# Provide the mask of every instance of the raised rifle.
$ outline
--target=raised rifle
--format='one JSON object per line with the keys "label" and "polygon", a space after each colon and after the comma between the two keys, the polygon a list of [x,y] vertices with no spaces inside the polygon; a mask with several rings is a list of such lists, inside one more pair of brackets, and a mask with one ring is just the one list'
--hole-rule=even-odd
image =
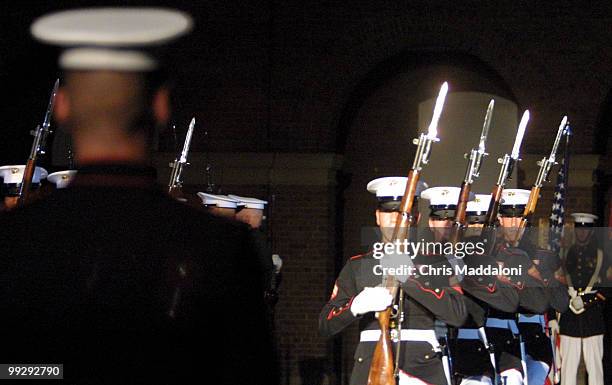
{"label": "raised rifle", "polygon": [[527,205],[524,210],[522,219],[520,223],[520,227],[523,228],[527,225],[528,220],[530,220],[535,211],[540,194],[541,187],[545,181],[548,181],[548,177],[552,166],[556,165],[556,154],[562,136],[566,131],[568,124],[567,116],[564,116],[558,128],[557,134],[549,157],[545,157],[538,161],[539,171],[536,179],[531,189]]}
{"label": "raised rifle", "polygon": [[185,166],[188,165],[187,160],[190,145],[195,124],[195,116],[190,122],[181,154],[171,163],[169,165],[171,168],[170,180],[168,186],[168,192],[172,195],[178,193],[182,187],[183,183],[182,178],[182,173]]}
{"label": "raised rifle", "polygon": [[[413,141],[417,148],[412,167],[408,174],[408,179],[399,210],[400,216],[396,222],[391,241],[406,239],[409,228],[413,223],[412,213],[413,203],[419,177],[423,166],[428,164],[432,143],[439,141],[437,137],[437,127],[449,86],[446,81],[442,86],[436,100],[432,120],[428,128],[427,134],[423,133]],[[368,377],[368,385],[396,385],[395,372],[389,323],[391,318],[392,306],[378,313],[378,318],[381,334],[375,348]],[[383,280],[383,286],[387,288],[395,298],[399,284],[394,276],[384,275]]]}
{"label": "raised rifle", "polygon": [[30,154],[27,161],[22,181],[19,188],[18,197],[18,204],[22,205],[27,202],[29,195],[34,174],[36,168],[37,156],[46,154],[46,143],[48,136],[53,132],[50,128],[50,124],[56,96],[59,86],[59,79],[57,79],[52,90],[42,125],[38,125],[35,130],[30,131],[34,138]]}
{"label": "raised rifle", "polygon": [[452,234],[450,239],[452,243],[457,243],[461,238],[463,230],[467,225],[466,216],[467,205],[471,190],[471,186],[476,178],[478,178],[483,158],[488,155],[485,150],[485,146],[492,119],[494,107],[494,100],[492,99],[489,104],[486,113],[480,137],[478,148],[472,148],[469,154],[465,154],[465,158],[468,159],[468,163],[465,176],[462,183],[456,210]]}
{"label": "raised rifle", "polygon": [[497,182],[492,192],[492,196],[485,220],[485,230],[490,229],[496,226],[497,216],[500,204],[501,204],[501,196],[507,182],[511,177],[515,165],[519,160],[519,152],[529,118],[529,112],[527,109],[523,114],[518,128],[513,148],[511,154],[505,154],[503,158],[498,159],[498,163],[500,163],[501,167]]}

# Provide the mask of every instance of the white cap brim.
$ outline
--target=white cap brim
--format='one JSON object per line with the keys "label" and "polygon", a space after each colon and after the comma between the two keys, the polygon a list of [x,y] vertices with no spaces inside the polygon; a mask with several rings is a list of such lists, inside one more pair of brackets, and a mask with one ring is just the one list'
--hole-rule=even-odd
{"label": "white cap brim", "polygon": [[38,18],[31,26],[31,33],[36,39],[50,44],[66,46],[141,47],[145,46],[158,45],[187,33],[192,27],[192,20],[190,16],[180,11],[162,8],[140,7],[115,7],[111,8],[99,8],[79,9],[56,12]]}

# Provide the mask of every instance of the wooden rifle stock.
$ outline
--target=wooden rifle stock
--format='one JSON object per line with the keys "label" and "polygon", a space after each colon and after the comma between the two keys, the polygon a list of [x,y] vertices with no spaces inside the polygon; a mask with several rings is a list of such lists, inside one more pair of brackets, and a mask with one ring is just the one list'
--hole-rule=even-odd
{"label": "wooden rifle stock", "polygon": [[503,190],[503,186],[496,185],[492,192],[492,196],[485,220],[485,227],[491,227],[495,226],[499,209],[501,202],[501,198]]}
{"label": "wooden rifle stock", "polygon": [[32,181],[36,166],[34,159],[28,159],[26,166],[24,170],[24,175],[22,180],[22,184],[20,187],[20,194],[18,200],[18,204],[22,205],[26,203],[29,197],[29,193],[31,188]]}
{"label": "wooden rifle stock", "polygon": [[394,364],[392,349],[392,344],[390,336],[390,329],[389,324],[391,316],[391,308],[389,308],[384,311],[378,313],[378,319],[381,332],[381,335],[376,345],[374,352],[368,377],[367,385],[395,385]]}
{"label": "wooden rifle stock", "polygon": [[523,213],[523,217],[520,223],[520,228],[526,227],[528,220],[530,220],[532,216],[535,212],[540,193],[541,188],[537,186],[533,186],[531,190],[529,198],[526,206]]}
{"label": "wooden rifle stock", "polygon": [[453,227],[453,231],[451,235],[450,240],[453,244],[457,243],[461,239],[463,231],[467,224],[466,215],[467,208],[467,204],[469,200],[471,188],[471,184],[465,182],[462,182],[459,198],[457,205],[454,223]]}
{"label": "wooden rifle stock", "polygon": [[[375,348],[368,377],[367,385],[395,385],[394,361],[393,356],[389,324],[392,308],[390,307],[385,310],[378,313],[378,319],[381,335]],[[412,213],[413,205],[419,178],[419,171],[413,169],[409,171],[406,189],[401,202],[399,212],[400,216],[396,222],[391,242],[392,241],[407,238],[409,228],[412,224]],[[397,281],[392,277],[386,276],[383,281],[384,285],[395,298],[397,291]]]}

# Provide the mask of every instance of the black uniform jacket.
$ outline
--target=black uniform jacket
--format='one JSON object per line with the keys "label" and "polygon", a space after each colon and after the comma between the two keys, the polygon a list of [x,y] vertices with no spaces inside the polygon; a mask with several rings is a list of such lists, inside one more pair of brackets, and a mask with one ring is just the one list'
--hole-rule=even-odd
{"label": "black uniform jacket", "polygon": [[[426,276],[417,274],[407,280],[403,285],[406,294],[404,302],[404,321],[401,329],[417,329],[434,330],[434,320],[438,319],[452,326],[460,326],[465,320],[467,313],[460,287],[451,287],[447,275]],[[360,331],[380,328],[377,320],[372,312],[355,318],[350,309],[353,299],[366,287],[373,287],[381,284],[382,277],[374,275],[373,268],[378,262],[370,253],[351,258],[343,268],[336,282],[330,299],[322,309],[319,319],[319,330],[325,336],[334,335],[353,322],[358,321]],[[433,385],[442,385],[446,384],[440,356],[433,351],[431,345],[425,342],[403,342],[400,369],[406,373]],[[372,357],[376,342],[360,342],[355,353],[355,363],[351,377],[351,385],[366,384]],[[431,264],[439,267],[447,264],[446,258],[437,256],[420,256],[415,259],[415,265]]]}
{"label": "black uniform jacket", "polygon": [[[521,274],[507,277],[506,283],[514,287],[518,294],[519,302],[518,312],[541,314],[547,310],[550,302],[550,294],[543,280],[532,277],[527,271],[534,265],[531,258],[525,250],[516,247],[512,247],[502,243],[495,248],[496,252],[493,258],[507,267],[521,267]],[[511,369],[522,371],[519,337],[507,329],[488,327],[487,332],[488,337],[494,348],[498,371],[502,372]],[[513,312],[507,312],[488,307],[488,318],[517,321],[517,314]]]}
{"label": "black uniform jacket", "polygon": [[[551,309],[557,311],[562,312],[568,309],[569,299],[566,286],[555,278],[555,272],[560,265],[559,255],[547,250],[534,250],[532,259],[539,261],[536,267],[541,276],[545,288],[548,292],[549,304],[549,308],[546,312]],[[525,343],[526,352],[535,360],[547,363],[547,365],[552,366],[553,354],[551,341],[545,331],[540,324],[532,323],[519,323],[518,327]],[[530,316],[535,315],[532,313],[522,313],[526,316]]]}
{"label": "black uniform jacket", "polygon": [[228,384],[275,384],[276,369],[265,317],[260,275],[246,226],[216,218],[175,201],[154,186],[154,173],[152,169],[135,166],[102,165],[80,169],[73,185],[28,206],[0,215],[2,257],[0,271],[0,331],[3,347],[0,353],[0,363],[63,363],[66,383],[77,384],[189,383],[194,379],[207,383]]}
{"label": "black uniform jacket", "polygon": [[[585,294],[582,297],[586,310],[580,314],[576,314],[569,310],[565,311],[561,316],[560,321],[560,333],[564,335],[575,337],[588,337],[605,333],[604,306],[604,301],[600,300],[595,294]],[[585,290],[595,271],[597,259],[597,252],[598,246],[594,236],[591,242],[584,246],[574,245],[568,250],[565,263],[565,270],[571,277],[572,283],[575,290],[580,291]],[[593,286],[593,290],[598,290],[607,297],[609,296],[606,285],[605,286],[607,263],[605,255],[599,275],[599,283]]]}
{"label": "black uniform jacket", "polygon": [[[465,299],[469,316],[462,328],[479,328],[485,325],[486,317],[489,307],[501,311],[511,313],[518,309],[519,299],[518,291],[511,285],[499,279],[495,276],[487,275],[476,276],[472,275],[466,275],[460,283],[465,293]],[[485,375],[492,378],[494,374],[494,369],[491,364],[488,350],[480,339],[474,340],[456,339],[451,352],[453,356],[453,367],[455,374],[464,377]],[[476,268],[480,266],[497,266],[496,260],[486,255],[472,255],[464,259],[467,266]]]}

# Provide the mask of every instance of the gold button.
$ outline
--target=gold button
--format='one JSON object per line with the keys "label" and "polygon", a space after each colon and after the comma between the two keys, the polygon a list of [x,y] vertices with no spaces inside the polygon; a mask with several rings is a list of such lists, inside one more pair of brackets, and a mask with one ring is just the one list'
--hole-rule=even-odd
{"label": "gold button", "polygon": [[359,357],[358,360],[358,362],[361,362],[359,363],[363,362],[363,358],[361,357]]}
{"label": "gold button", "polygon": [[440,289],[438,288],[437,287],[434,291],[437,293],[439,293]]}
{"label": "gold button", "polygon": [[429,355],[425,355],[425,359],[429,359],[431,357]]}

